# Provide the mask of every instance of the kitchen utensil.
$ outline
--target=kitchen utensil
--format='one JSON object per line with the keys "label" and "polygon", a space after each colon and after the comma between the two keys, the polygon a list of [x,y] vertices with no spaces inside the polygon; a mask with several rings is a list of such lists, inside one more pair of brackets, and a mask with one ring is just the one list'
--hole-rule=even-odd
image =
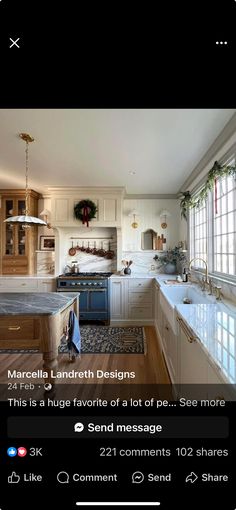
{"label": "kitchen utensil", "polygon": [[84,241],[82,241],[82,245],[80,249],[81,253],[82,252],[86,251],[86,248],[84,246]]}
{"label": "kitchen utensil", "polygon": [[77,243],[76,250],[79,251],[80,251],[80,247],[78,243],[78,240]]}
{"label": "kitchen utensil", "polygon": [[96,242],[95,240],[94,242],[94,246],[92,250],[92,254],[95,255],[97,255]]}
{"label": "kitchen utensil", "polygon": [[90,244],[89,240],[88,243],[88,245],[85,251],[88,253],[91,253]]}
{"label": "kitchen utensil", "polygon": [[107,252],[106,253],[106,258],[108,259],[112,259],[114,256],[114,250],[113,252],[110,248],[110,241],[109,243],[109,247]]}
{"label": "kitchen utensil", "polygon": [[70,256],[74,256],[76,253],[76,248],[73,247],[73,240],[72,242],[72,246],[69,250],[69,252],[68,252]]}
{"label": "kitchen utensil", "polygon": [[103,257],[105,252],[103,248],[103,241],[101,241],[101,247],[98,251],[98,255],[102,257]]}

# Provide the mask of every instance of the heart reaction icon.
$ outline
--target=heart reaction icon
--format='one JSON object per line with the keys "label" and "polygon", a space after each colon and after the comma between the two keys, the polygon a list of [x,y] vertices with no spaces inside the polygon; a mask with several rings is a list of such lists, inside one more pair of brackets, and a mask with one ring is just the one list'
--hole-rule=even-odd
{"label": "heart reaction icon", "polygon": [[18,456],[21,457],[25,457],[27,454],[27,449],[24,447],[19,447],[17,451],[18,452]]}

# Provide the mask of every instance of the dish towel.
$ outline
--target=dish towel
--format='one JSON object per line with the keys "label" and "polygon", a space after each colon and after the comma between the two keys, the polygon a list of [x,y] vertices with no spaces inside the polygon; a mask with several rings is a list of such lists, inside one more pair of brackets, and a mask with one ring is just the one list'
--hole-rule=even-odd
{"label": "dish towel", "polygon": [[70,311],[68,325],[68,331],[67,338],[68,348],[70,356],[72,356],[78,353],[80,353],[81,349],[81,337],[78,319],[76,315],[73,311]]}

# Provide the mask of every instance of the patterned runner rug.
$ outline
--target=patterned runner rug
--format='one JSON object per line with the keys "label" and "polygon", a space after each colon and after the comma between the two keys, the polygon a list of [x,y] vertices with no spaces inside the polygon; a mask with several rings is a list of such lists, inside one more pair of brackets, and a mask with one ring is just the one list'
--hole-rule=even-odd
{"label": "patterned runner rug", "polygon": [[[142,327],[118,327],[102,326],[80,325],[81,337],[81,353],[90,353],[133,354],[146,354],[146,342],[144,328]],[[62,340],[61,346],[59,348],[59,353],[63,353],[68,352],[67,344],[65,340]]]}

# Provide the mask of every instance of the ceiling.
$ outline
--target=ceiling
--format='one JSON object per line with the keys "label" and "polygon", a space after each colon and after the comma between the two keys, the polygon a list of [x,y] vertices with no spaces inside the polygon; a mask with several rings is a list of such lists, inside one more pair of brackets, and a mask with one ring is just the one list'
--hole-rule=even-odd
{"label": "ceiling", "polygon": [[[36,140],[30,147],[29,187],[42,192],[49,186],[124,186],[128,194],[162,194],[177,193],[184,182],[236,110],[231,109],[22,109],[1,109],[0,114],[0,188],[20,188],[25,186],[24,170],[25,160],[24,144],[16,135],[21,132],[29,132]],[[135,172],[134,176],[129,174]]]}

